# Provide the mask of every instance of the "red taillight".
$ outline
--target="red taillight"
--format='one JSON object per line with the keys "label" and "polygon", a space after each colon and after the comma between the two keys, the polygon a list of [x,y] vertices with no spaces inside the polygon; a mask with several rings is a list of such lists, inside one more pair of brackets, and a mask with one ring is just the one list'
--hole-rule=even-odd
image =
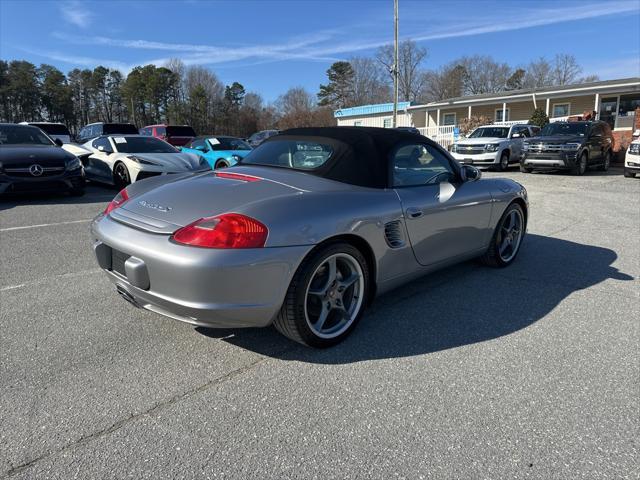
{"label": "red taillight", "polygon": [[201,247],[225,249],[256,248],[264,247],[268,233],[267,227],[255,219],[236,213],[228,213],[217,216],[203,218],[176,231],[173,236],[173,240],[182,244]]}
{"label": "red taillight", "polygon": [[244,181],[249,182],[253,182],[261,180],[261,178],[249,175],[239,173],[225,172],[215,172],[215,176],[217,177],[236,180]]}
{"label": "red taillight", "polygon": [[126,189],[123,189],[115,196],[113,200],[109,203],[104,211],[105,215],[118,208],[123,204],[129,199]]}

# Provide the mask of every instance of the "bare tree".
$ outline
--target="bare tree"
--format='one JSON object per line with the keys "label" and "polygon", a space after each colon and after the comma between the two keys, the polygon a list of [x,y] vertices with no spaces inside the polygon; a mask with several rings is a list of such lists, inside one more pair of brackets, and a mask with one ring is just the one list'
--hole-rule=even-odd
{"label": "bare tree", "polygon": [[363,105],[368,104],[383,103],[391,101],[392,96],[390,88],[386,80],[386,76],[380,65],[373,59],[366,57],[354,57],[349,60],[353,70],[352,101],[352,105]]}
{"label": "bare tree", "polygon": [[[424,84],[424,78],[420,68],[423,61],[428,56],[428,50],[411,40],[405,40],[399,43],[399,64],[398,66],[399,76],[398,80],[400,97],[404,100],[411,101],[417,100],[422,95],[422,91]],[[394,48],[392,44],[382,46],[378,50],[376,56],[378,60],[386,69],[390,74],[391,83],[393,79]]]}
{"label": "bare tree", "polygon": [[549,61],[543,57],[540,57],[539,59],[532,61],[526,66],[523,81],[523,87],[531,89],[534,88],[538,88],[553,85],[554,81],[553,74],[553,68]]}
{"label": "bare tree", "polygon": [[579,66],[574,56],[569,54],[557,54],[554,59],[552,73],[555,85],[566,85],[574,83],[578,80],[578,77],[582,71],[582,67]]}
{"label": "bare tree", "polygon": [[432,70],[424,72],[424,87],[423,94],[420,100],[425,102],[442,100],[448,98],[458,97],[463,95],[464,91],[464,84],[466,71],[464,67],[456,62],[453,62],[444,66],[437,70]]}
{"label": "bare tree", "polygon": [[507,82],[512,73],[511,67],[505,63],[498,63],[491,56],[474,55],[470,57],[462,57],[458,62],[465,70],[465,93],[470,95],[488,93],[496,93],[504,90]]}
{"label": "bare tree", "polygon": [[276,105],[281,117],[279,124],[282,129],[297,127],[313,126],[312,119],[312,115],[315,105],[314,96],[302,87],[291,88],[277,99]]}

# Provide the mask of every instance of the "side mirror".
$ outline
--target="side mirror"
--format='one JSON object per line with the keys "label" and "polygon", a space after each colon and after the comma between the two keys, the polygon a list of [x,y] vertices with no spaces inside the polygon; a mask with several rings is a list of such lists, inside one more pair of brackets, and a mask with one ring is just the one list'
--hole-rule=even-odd
{"label": "side mirror", "polygon": [[203,152],[207,152],[207,150],[205,146],[201,145],[197,146],[196,145],[195,150],[197,150]]}
{"label": "side mirror", "polygon": [[61,147],[63,146],[63,142],[59,138],[55,138],[54,141],[54,142],[57,146]]}
{"label": "side mirror", "polygon": [[462,165],[460,171],[461,177],[464,182],[471,181],[476,181],[480,179],[482,175],[480,170],[470,165]]}
{"label": "side mirror", "polygon": [[98,146],[98,151],[102,152],[108,155],[112,153],[113,152],[109,149],[107,149],[103,146]]}

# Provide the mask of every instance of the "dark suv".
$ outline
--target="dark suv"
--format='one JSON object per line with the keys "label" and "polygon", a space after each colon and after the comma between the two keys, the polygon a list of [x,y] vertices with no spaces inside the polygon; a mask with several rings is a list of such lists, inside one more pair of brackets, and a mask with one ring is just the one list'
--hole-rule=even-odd
{"label": "dark suv", "polygon": [[606,122],[596,121],[575,121],[571,122],[557,122],[548,124],[543,128],[538,136],[526,139],[523,145],[524,155],[520,163],[520,172],[530,173],[534,169],[559,169],[568,170],[575,175],[582,175],[590,167],[597,166],[599,170],[605,171],[609,169],[612,153],[613,139],[610,126]]}

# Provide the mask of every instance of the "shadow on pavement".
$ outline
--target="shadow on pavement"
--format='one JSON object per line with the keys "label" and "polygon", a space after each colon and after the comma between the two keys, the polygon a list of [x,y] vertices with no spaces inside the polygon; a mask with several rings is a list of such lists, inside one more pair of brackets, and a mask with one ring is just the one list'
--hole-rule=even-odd
{"label": "shadow on pavement", "polygon": [[507,269],[492,269],[469,262],[429,275],[377,298],[350,337],[338,346],[325,350],[317,350],[299,346],[278,334],[274,329],[223,330],[196,328],[201,334],[214,338],[223,338],[227,342],[269,357],[323,364],[337,364],[420,355],[498,338],[523,329],[543,318],[560,303],[574,292],[588,288],[610,279],[628,281],[634,279],[611,266],[618,256],[610,249],[576,243],[560,239],[529,234],[525,239],[518,259]]}
{"label": "shadow on pavement", "polygon": [[89,203],[108,202],[116,195],[117,191],[112,187],[92,183],[87,185],[85,196],[75,197],[64,192],[58,193],[32,193],[6,194],[0,195],[0,211],[10,209],[17,206],[30,205],[52,205],[75,204],[87,204]]}

